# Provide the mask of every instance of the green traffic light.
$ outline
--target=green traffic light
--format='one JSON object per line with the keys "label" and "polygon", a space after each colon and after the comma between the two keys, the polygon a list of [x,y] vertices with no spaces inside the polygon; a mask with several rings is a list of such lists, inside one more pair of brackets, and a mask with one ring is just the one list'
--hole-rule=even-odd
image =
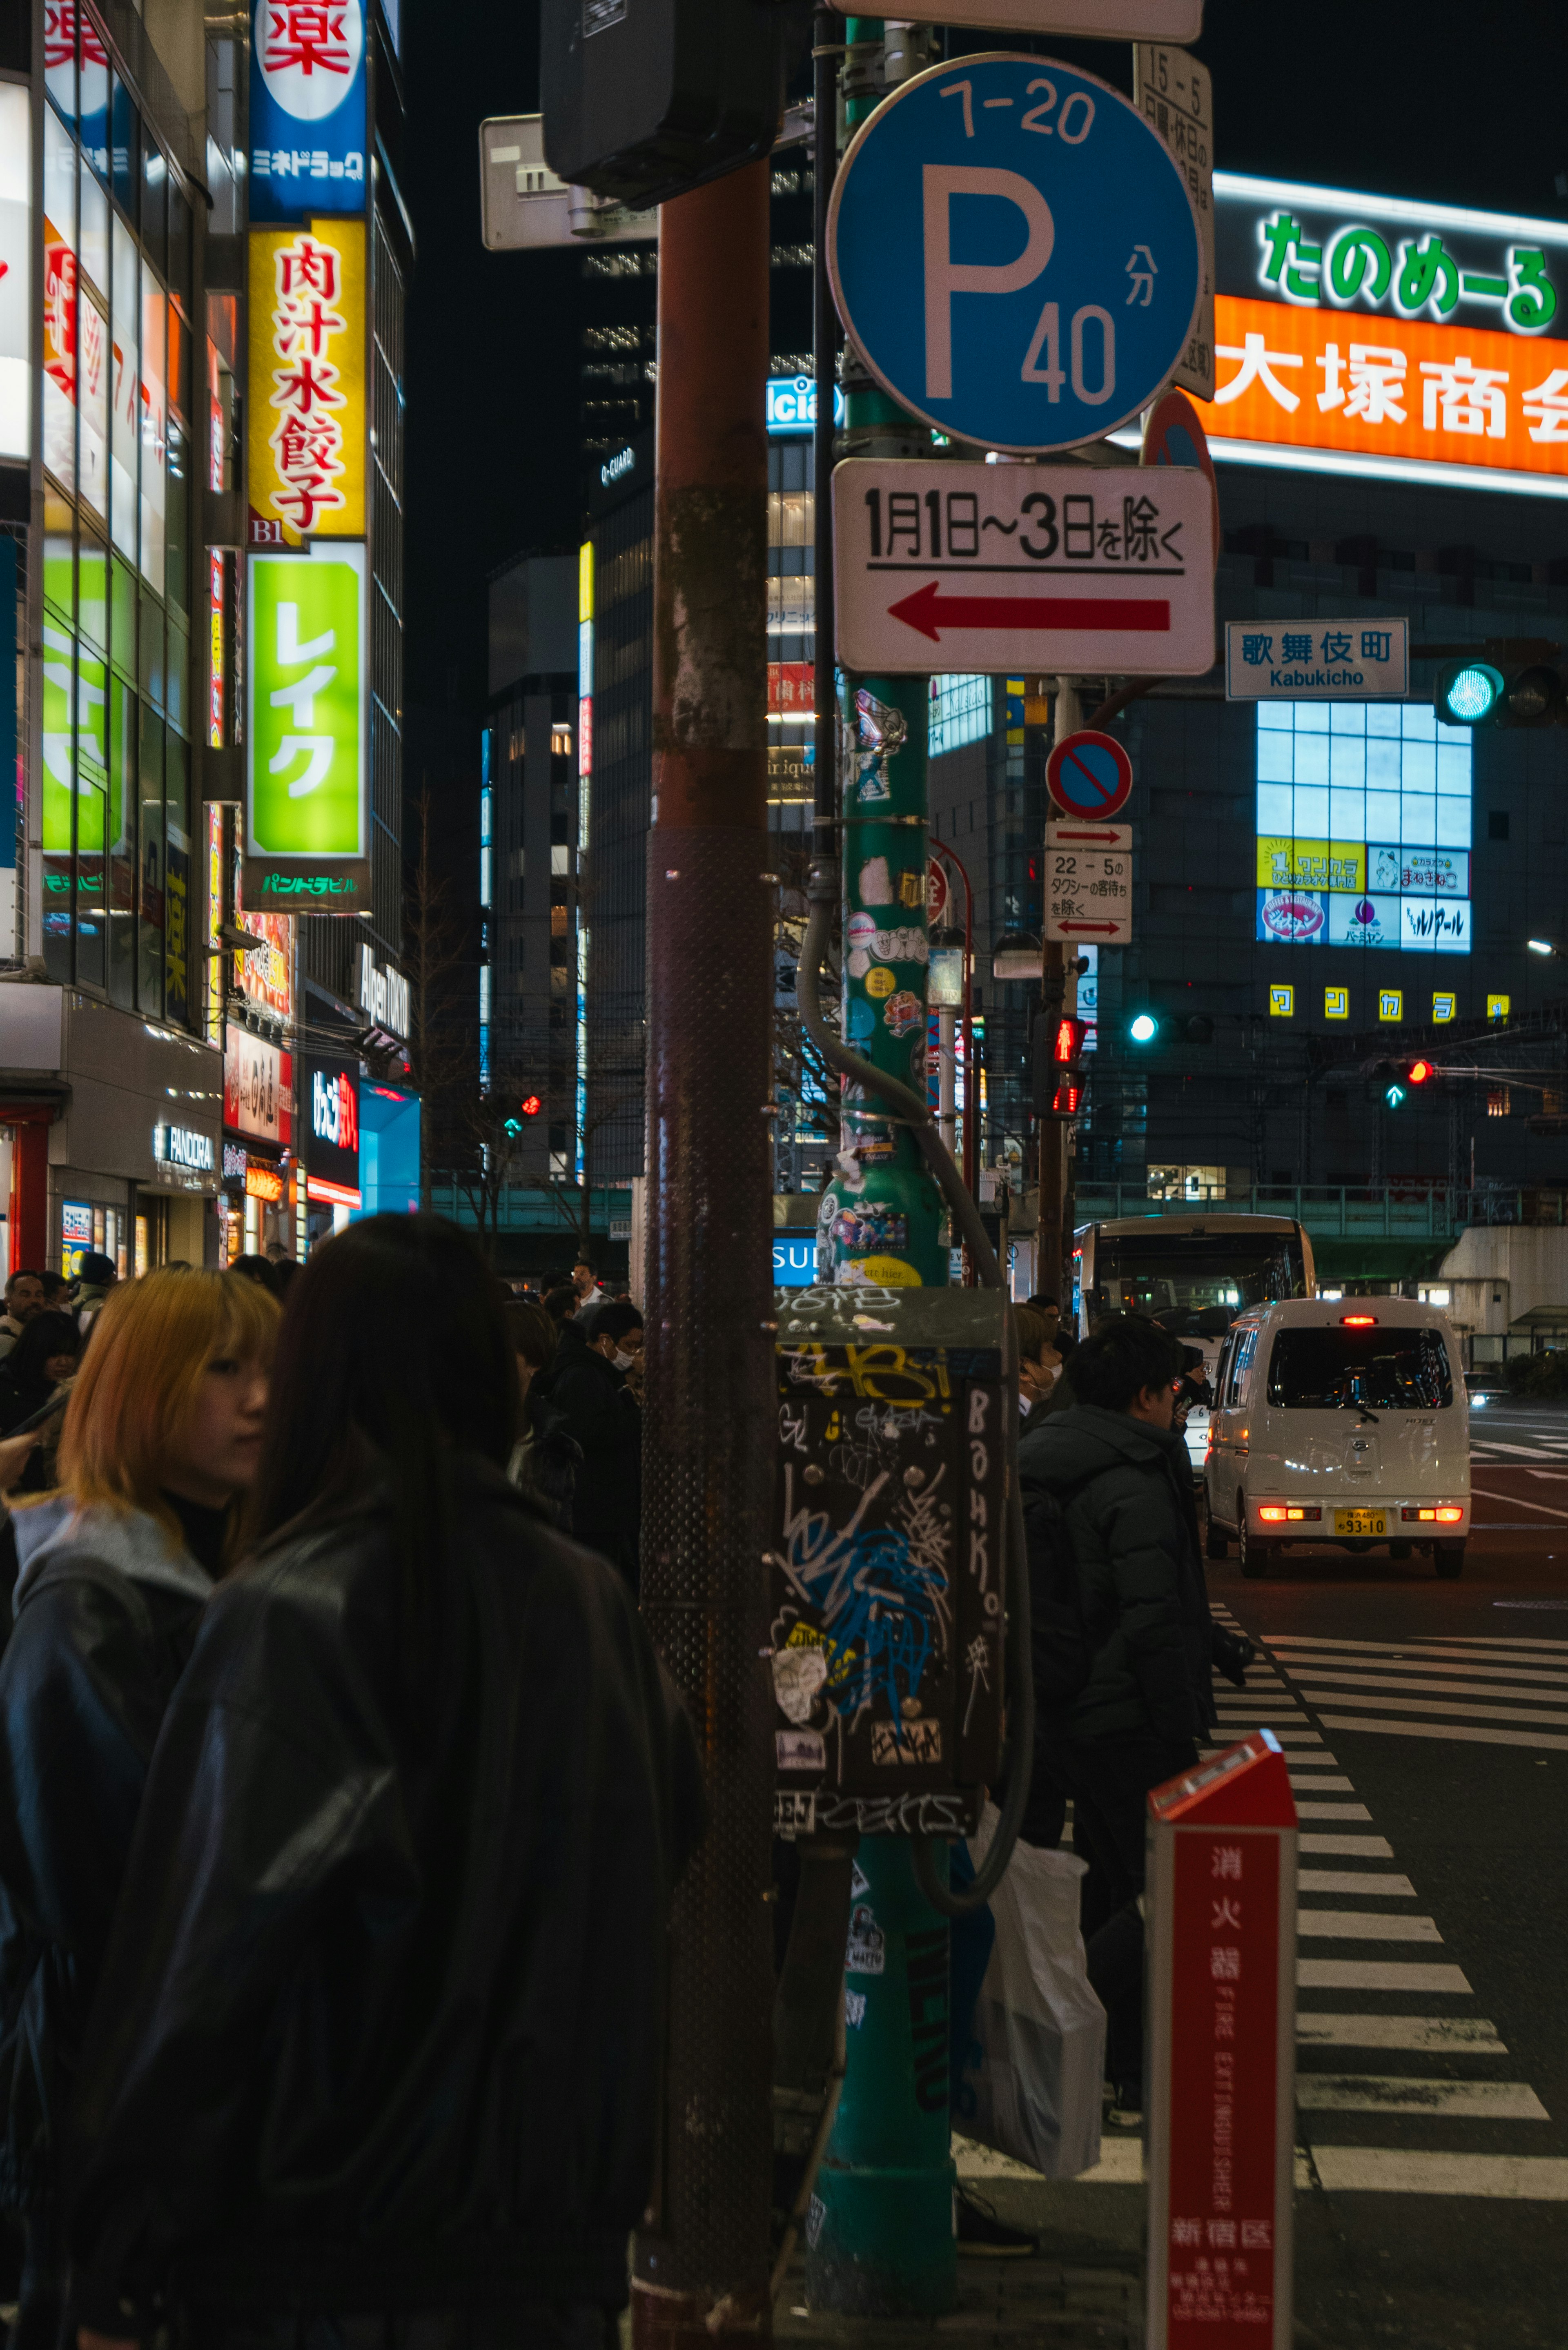
{"label": "green traffic light", "polygon": [[1144,1045],[1151,1043],[1158,1036],[1159,1024],[1158,1019],[1148,1012],[1142,1012],[1133,1016],[1128,1028],[1129,1038],[1136,1044]]}
{"label": "green traffic light", "polygon": [[1438,714],[1444,723],[1470,727],[1481,724],[1492,715],[1503,695],[1506,681],[1499,671],[1486,662],[1474,661],[1459,665],[1445,672],[1440,680],[1438,699]]}
{"label": "green traffic light", "polygon": [[1392,1109],[1397,1109],[1404,1102],[1407,1097],[1405,1087],[1396,1082],[1390,1084],[1386,1089],[1385,1099],[1387,1106]]}

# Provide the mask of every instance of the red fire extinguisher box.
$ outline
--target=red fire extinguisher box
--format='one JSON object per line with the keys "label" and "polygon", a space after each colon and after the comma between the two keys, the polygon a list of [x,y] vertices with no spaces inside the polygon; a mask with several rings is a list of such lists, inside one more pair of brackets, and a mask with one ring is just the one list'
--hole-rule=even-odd
{"label": "red fire extinguisher box", "polygon": [[1293,2331],[1292,2292],[1297,1820],[1285,1757],[1272,1731],[1262,1730],[1148,1795],[1147,2178],[1148,2199],[1147,2350],[1290,2350]]}

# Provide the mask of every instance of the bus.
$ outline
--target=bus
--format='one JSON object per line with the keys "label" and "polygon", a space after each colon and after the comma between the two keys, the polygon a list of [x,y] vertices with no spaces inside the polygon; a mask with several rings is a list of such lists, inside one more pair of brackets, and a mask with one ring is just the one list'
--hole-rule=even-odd
{"label": "bus", "polygon": [[[1137,1312],[1157,1321],[1189,1346],[1203,1352],[1203,1375],[1212,1384],[1221,1346],[1233,1320],[1248,1307],[1289,1298],[1315,1296],[1315,1271],[1310,1239],[1299,1222],[1291,1218],[1200,1210],[1169,1216],[1125,1218],[1088,1224],[1075,1231],[1072,1326],[1082,1338],[1101,1315],[1117,1310]],[[1195,1404],[1187,1419],[1187,1443],[1196,1475],[1201,1475],[1208,1440],[1208,1410]]]}

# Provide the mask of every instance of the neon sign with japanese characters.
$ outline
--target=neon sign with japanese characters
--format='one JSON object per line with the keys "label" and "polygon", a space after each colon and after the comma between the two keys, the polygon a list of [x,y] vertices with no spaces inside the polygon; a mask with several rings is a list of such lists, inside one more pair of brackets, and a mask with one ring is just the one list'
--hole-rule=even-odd
{"label": "neon sign with japanese characters", "polygon": [[299,229],[252,231],[249,254],[251,397],[248,409],[249,544],[291,547],[310,537],[361,538],[365,532],[366,412],[365,404],[365,226],[361,221],[313,222]]}
{"label": "neon sign with japanese characters", "polygon": [[366,551],[362,544],[317,542],[306,555],[251,554],[247,558],[245,901],[260,902],[251,886],[255,861],[284,860],[287,873],[296,879],[367,858],[365,680]]}
{"label": "neon sign with japanese characters", "polygon": [[359,0],[255,0],[250,72],[250,215],[253,222],[300,221],[312,213],[363,213],[367,181],[367,91],[365,25]]}
{"label": "neon sign with japanese characters", "polygon": [[1218,259],[1216,399],[1200,406],[1207,431],[1223,455],[1226,444],[1274,444],[1274,463],[1309,463],[1341,471],[1568,495],[1568,226],[1224,175],[1216,176]]}

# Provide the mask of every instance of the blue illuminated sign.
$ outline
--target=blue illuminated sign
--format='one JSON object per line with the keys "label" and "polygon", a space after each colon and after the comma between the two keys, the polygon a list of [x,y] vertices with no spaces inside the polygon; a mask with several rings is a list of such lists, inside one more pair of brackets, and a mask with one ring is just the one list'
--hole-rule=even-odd
{"label": "blue illuminated sign", "polygon": [[360,0],[255,0],[250,70],[250,219],[255,224],[301,221],[312,214],[364,211],[367,177],[367,83],[365,29]]}
{"label": "blue illuminated sign", "polygon": [[814,1231],[784,1230],[774,1232],[773,1243],[773,1281],[776,1287],[811,1285],[815,1279],[816,1239]]}
{"label": "blue illuminated sign", "polygon": [[[766,428],[770,436],[776,437],[808,434],[815,429],[817,404],[816,385],[813,378],[803,375],[791,378],[769,379],[766,390]],[[835,424],[842,427],[847,412],[842,388],[835,387]]]}

